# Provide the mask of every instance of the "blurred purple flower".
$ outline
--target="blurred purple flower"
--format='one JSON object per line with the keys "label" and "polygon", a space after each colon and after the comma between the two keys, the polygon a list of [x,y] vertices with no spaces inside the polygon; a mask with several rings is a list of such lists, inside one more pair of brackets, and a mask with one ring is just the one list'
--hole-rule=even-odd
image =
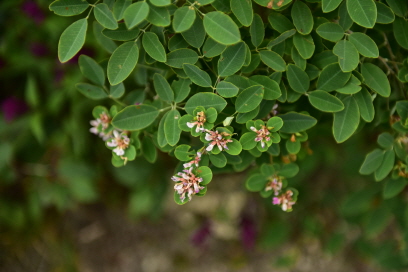
{"label": "blurred purple flower", "polygon": [[253,249],[255,244],[256,238],[256,228],[254,220],[248,216],[244,215],[241,220],[241,240],[243,244],[244,247],[248,250],[249,250]]}
{"label": "blurred purple flower", "polygon": [[29,17],[38,25],[42,23],[44,21],[45,17],[44,13],[43,12],[36,2],[28,0],[29,1],[25,1],[22,6],[22,11]]}
{"label": "blurred purple flower", "polygon": [[1,110],[4,116],[4,118],[6,122],[10,122],[14,120],[15,118],[24,113],[28,110],[28,107],[25,102],[13,96],[11,96],[4,99],[1,103]]}
{"label": "blurred purple flower", "polygon": [[191,243],[196,246],[199,247],[205,246],[204,245],[205,243],[209,237],[211,233],[211,229],[210,222],[207,220],[194,232],[191,238]]}
{"label": "blurred purple flower", "polygon": [[75,64],[77,64],[79,59],[80,55],[86,55],[92,58],[95,56],[95,51],[93,49],[84,47],[86,48],[83,48],[71,59],[66,63]]}
{"label": "blurred purple flower", "polygon": [[30,50],[33,55],[37,57],[42,57],[46,56],[49,51],[46,45],[36,42],[34,42],[30,44]]}

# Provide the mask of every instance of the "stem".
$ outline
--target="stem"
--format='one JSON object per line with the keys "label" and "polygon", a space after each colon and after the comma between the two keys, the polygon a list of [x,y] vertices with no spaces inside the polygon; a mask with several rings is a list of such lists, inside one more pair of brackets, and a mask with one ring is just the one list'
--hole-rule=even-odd
{"label": "stem", "polygon": [[88,19],[91,13],[98,2],[100,2],[100,0],[96,1],[94,4],[90,4],[91,8],[87,16],[86,15],[86,19]]}

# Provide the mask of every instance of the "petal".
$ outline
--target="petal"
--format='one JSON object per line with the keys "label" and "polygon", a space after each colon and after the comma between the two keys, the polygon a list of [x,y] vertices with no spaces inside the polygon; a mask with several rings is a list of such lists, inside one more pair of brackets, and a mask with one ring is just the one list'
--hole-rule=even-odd
{"label": "petal", "polygon": [[211,151],[213,149],[214,145],[209,145],[206,149],[207,151]]}
{"label": "petal", "polygon": [[114,139],[113,138],[111,142],[107,142],[107,146],[110,147],[116,147],[117,145],[117,141]]}

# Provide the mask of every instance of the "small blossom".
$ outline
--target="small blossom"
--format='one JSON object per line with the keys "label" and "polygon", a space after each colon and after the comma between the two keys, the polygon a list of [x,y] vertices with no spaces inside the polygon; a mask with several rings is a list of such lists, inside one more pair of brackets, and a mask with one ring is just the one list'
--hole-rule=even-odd
{"label": "small blossom", "polygon": [[191,161],[187,163],[183,164],[184,169],[185,168],[188,168],[192,166],[194,164],[197,168],[199,165],[199,163],[201,160],[202,153],[201,152],[197,152],[197,154],[194,160]]}
{"label": "small blossom", "polygon": [[255,139],[256,142],[261,142],[261,145],[263,149],[265,146],[265,142],[269,142],[271,139],[269,135],[270,135],[270,132],[267,127],[263,125],[261,128],[262,129],[257,130],[256,128],[252,126],[250,129],[256,133],[257,133],[257,137]]}
{"label": "small blossom", "polygon": [[115,155],[122,156],[123,156],[125,152],[125,149],[129,148],[130,140],[126,134],[122,132],[120,133],[116,130],[114,130],[113,133],[114,136],[112,140],[106,143],[110,147],[117,147],[112,151],[117,154]]}
{"label": "small blossom", "polygon": [[267,184],[265,188],[265,191],[268,191],[273,190],[275,196],[279,195],[279,194],[282,189],[282,182],[281,178],[275,175],[274,175]]}
{"label": "small blossom", "polygon": [[228,143],[233,141],[230,139],[224,139],[224,137],[229,136],[231,135],[229,133],[223,132],[220,133],[217,131],[204,130],[207,132],[205,136],[205,140],[210,142],[209,146],[205,149],[208,151],[211,151],[214,147],[216,144],[221,152],[224,148],[228,150],[227,142]]}
{"label": "small blossom", "polygon": [[198,111],[196,118],[195,116],[193,122],[187,122],[186,125],[190,128],[194,128],[192,127],[197,126],[195,131],[198,133],[198,132],[206,130],[204,128],[204,124],[206,121],[206,117],[204,111],[200,111],[199,113]]}
{"label": "small blossom", "polygon": [[200,190],[204,189],[204,187],[199,185],[203,180],[202,178],[198,177],[192,172],[193,168],[189,168],[183,170],[183,171],[178,173],[171,178],[172,180],[176,182],[174,188],[176,191],[180,196],[180,201],[184,201],[186,197],[186,193],[190,201],[193,195],[200,192]]}
{"label": "small blossom", "polygon": [[91,129],[90,127],[90,132],[94,134],[99,135],[105,141],[111,138],[112,132],[105,132],[105,130],[109,127],[111,120],[109,116],[104,112],[99,115],[101,116],[95,120],[91,120],[90,123],[92,127]]}
{"label": "small blossom", "polygon": [[293,196],[293,192],[291,190],[287,190],[287,191],[279,196],[275,197],[274,197],[272,201],[273,205],[280,205],[283,211],[291,210],[293,205],[296,203],[293,199],[292,196]]}

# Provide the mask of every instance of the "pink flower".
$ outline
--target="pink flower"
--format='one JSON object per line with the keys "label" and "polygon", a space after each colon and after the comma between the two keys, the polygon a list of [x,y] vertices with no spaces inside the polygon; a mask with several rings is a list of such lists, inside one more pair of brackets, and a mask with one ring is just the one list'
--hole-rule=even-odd
{"label": "pink flower", "polygon": [[122,132],[123,133],[120,133],[116,130],[114,130],[113,133],[114,136],[109,143],[108,141],[107,144],[110,147],[117,147],[112,151],[117,154],[115,155],[122,156],[125,154],[125,149],[129,148],[130,140],[126,134]]}
{"label": "pink flower", "polygon": [[288,211],[292,210],[292,206],[297,202],[293,201],[292,195],[293,197],[293,193],[291,190],[287,190],[286,192],[277,197],[274,197],[272,201],[273,205],[280,205],[283,211]]}
{"label": "pink flower", "polygon": [[205,149],[208,151],[211,151],[214,147],[216,144],[220,151],[221,151],[224,149],[228,149],[227,143],[232,142],[234,142],[230,139],[224,139],[224,137],[229,136],[231,135],[229,133],[223,132],[220,133],[217,131],[204,130],[207,132],[205,136],[205,140],[210,142],[209,146]]}
{"label": "pink flower", "polygon": [[262,149],[263,148],[265,147],[265,142],[269,142],[271,139],[269,135],[270,135],[270,131],[268,130],[266,126],[262,126],[261,129],[257,130],[256,128],[252,126],[250,129],[256,133],[257,133],[257,137],[255,139],[256,142],[261,142]]}
{"label": "pink flower", "polygon": [[186,193],[190,201],[192,197],[192,195],[194,195],[200,192],[200,190],[204,189],[204,187],[199,185],[203,180],[202,178],[198,177],[192,172],[193,168],[192,167],[190,168],[184,169],[183,171],[178,173],[171,178],[172,180],[176,182],[174,188],[176,191],[180,196],[180,201],[184,201],[186,197]]}

